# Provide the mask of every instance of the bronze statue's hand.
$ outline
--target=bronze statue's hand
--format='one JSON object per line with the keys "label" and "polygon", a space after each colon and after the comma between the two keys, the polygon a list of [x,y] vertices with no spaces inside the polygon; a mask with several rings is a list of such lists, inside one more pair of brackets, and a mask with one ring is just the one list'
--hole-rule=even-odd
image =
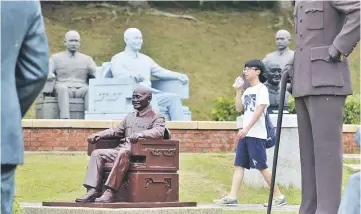
{"label": "bronze statue's hand", "polygon": [[[282,75],[287,75],[287,83],[291,83],[291,82],[293,75],[293,65],[288,64],[287,63],[282,71]],[[286,73],[288,74],[285,74]]]}
{"label": "bronze statue's hand", "polygon": [[134,143],[133,144],[137,143],[138,139],[143,137],[144,136],[140,133],[133,133],[133,134],[129,136],[129,139],[130,143]]}
{"label": "bronze statue's hand", "polygon": [[331,45],[328,50],[329,55],[328,60],[333,62],[340,61],[341,61],[340,59],[341,55],[341,52],[334,47],[334,45]]}
{"label": "bronze statue's hand", "polygon": [[87,139],[88,143],[93,144],[98,143],[96,142],[100,140],[100,136],[93,134],[94,135],[90,135]]}
{"label": "bronze statue's hand", "polygon": [[292,93],[292,84],[291,83],[286,86],[286,91],[288,91],[291,95]]}

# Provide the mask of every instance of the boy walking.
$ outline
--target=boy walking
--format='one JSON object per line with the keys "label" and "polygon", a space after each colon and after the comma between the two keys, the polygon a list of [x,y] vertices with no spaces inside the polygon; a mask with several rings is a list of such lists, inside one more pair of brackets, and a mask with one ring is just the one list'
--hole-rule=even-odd
{"label": "boy walking", "polygon": [[[243,87],[245,83],[241,77],[238,76],[233,86],[236,90],[236,101],[235,105],[238,112],[244,112],[243,123],[243,129],[240,129],[237,135],[239,139],[236,151],[235,163],[235,171],[233,177],[231,191],[230,193],[221,199],[213,201],[217,204],[237,204],[238,202],[237,197],[238,191],[243,179],[244,173],[244,169],[254,168],[260,171],[269,186],[271,183],[271,174],[268,169],[267,163],[266,146],[267,133],[265,121],[265,113],[269,104],[269,96],[267,87],[261,83],[266,81],[266,78],[264,77],[265,67],[262,61],[258,60],[251,60],[246,62],[244,70],[245,78],[251,86],[246,89]],[[286,205],[286,200],[284,195],[282,195],[277,185],[275,185],[274,194],[273,205],[278,206]],[[268,202],[263,205],[267,206]]]}

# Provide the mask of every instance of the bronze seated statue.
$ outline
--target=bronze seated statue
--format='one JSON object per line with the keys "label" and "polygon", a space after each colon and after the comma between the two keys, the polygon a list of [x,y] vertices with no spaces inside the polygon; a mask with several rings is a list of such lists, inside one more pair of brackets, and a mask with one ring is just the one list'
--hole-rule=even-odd
{"label": "bronze seated statue", "polygon": [[[98,132],[88,137],[89,146],[88,151],[90,159],[84,185],[87,189],[86,195],[75,200],[77,202],[88,202],[111,203],[122,201],[127,202],[171,202],[178,201],[178,176],[177,171],[179,167],[179,148],[178,141],[171,141],[169,130],[165,128],[165,121],[164,117],[153,110],[150,104],[152,97],[151,91],[147,87],[139,86],[133,91],[132,102],[133,106],[136,111],[127,115],[125,118],[117,127]],[[159,191],[164,192],[159,195]]]}
{"label": "bronze seated statue", "polygon": [[[129,161],[129,167],[127,172],[124,176],[120,186],[115,196],[115,202],[178,202],[179,198],[179,187],[178,183],[179,177],[177,171],[179,168],[179,146],[178,141],[173,140],[169,140],[168,129],[166,129],[164,139],[151,140],[141,139],[140,138],[136,144],[131,144],[131,151]],[[120,141],[115,139],[105,139],[98,142],[95,144],[89,144],[88,151],[89,156],[94,151],[98,149],[105,149],[116,148]],[[105,163],[102,171],[101,192],[107,191],[106,184],[115,163],[109,163]],[[98,200],[94,202],[100,202]]]}

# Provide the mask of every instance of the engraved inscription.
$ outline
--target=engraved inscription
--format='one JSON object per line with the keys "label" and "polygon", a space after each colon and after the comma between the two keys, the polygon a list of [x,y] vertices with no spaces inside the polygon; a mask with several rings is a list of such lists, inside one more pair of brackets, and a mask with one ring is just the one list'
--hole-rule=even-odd
{"label": "engraved inscription", "polygon": [[151,154],[154,156],[161,156],[163,154],[164,156],[168,156],[169,157],[174,156],[174,155],[176,151],[176,149],[155,149],[151,151]]}

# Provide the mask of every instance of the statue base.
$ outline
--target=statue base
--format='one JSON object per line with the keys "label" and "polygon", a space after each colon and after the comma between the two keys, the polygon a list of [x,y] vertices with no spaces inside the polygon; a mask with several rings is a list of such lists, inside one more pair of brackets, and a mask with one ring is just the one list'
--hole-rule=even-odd
{"label": "statue base", "polygon": [[[57,205],[55,206],[45,206],[40,204],[34,204],[22,206],[23,210],[22,214],[83,214],[87,213],[91,214],[161,214],[218,214],[222,214],[222,208],[218,207],[196,207],[196,202],[171,202],[149,203],[121,203],[103,204],[87,203],[64,202],[42,202],[48,205]],[[88,206],[84,207],[86,203]],[[69,205],[71,206],[64,206]],[[132,208],[125,208],[130,207]]]}
{"label": "statue base", "polygon": [[198,203],[194,202],[144,202],[130,203],[126,202],[106,203],[89,203],[67,202],[42,202],[42,206],[51,207],[78,207],[99,208],[149,208],[170,207],[196,207]]}
{"label": "statue base", "polygon": [[[60,119],[60,114],[59,110],[58,101],[56,97],[44,97],[41,99],[37,99],[36,104],[36,119]],[[70,119],[84,119],[84,113],[85,109],[84,104],[84,100],[81,98],[70,98],[69,101]]]}

